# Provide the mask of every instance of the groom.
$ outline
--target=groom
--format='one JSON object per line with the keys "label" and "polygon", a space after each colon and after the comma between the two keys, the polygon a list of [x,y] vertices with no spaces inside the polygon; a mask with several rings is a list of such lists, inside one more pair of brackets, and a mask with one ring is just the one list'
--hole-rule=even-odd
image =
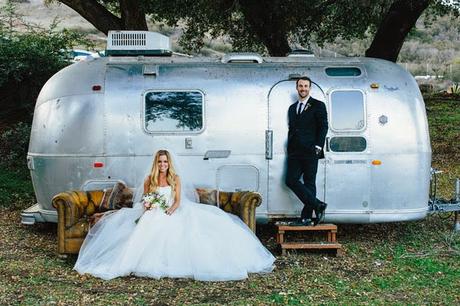
{"label": "groom", "polygon": [[[295,82],[299,100],[290,106],[288,112],[288,119],[289,127],[287,148],[288,156],[287,165],[286,184],[296,195],[302,202],[304,206],[302,210],[300,219],[290,224],[295,225],[316,225],[324,220],[324,214],[327,204],[321,201],[316,198],[316,176],[318,165],[318,159],[324,158],[323,148],[328,128],[327,113],[325,103],[310,97],[311,81],[309,77],[302,77]],[[316,219],[312,220],[313,211],[315,211]],[[300,179],[303,174],[303,185]]]}

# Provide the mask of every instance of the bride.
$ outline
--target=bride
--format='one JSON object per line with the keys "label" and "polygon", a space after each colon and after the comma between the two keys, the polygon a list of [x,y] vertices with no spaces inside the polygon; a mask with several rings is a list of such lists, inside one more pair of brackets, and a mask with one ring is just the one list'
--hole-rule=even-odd
{"label": "bride", "polygon": [[161,149],[155,155],[150,174],[144,181],[143,194],[155,192],[166,200],[166,208],[146,209],[136,195],[134,208],[124,208],[103,217],[89,232],[83,244],[74,268],[81,274],[88,273],[106,280],[132,274],[139,276],[158,278],[164,277],[185,278],[207,281],[215,281],[238,280],[247,278],[248,273],[266,273],[272,271],[275,258],[261,243],[251,230],[237,217],[214,206],[197,204],[181,196],[181,181],[174,168],[170,152]]}

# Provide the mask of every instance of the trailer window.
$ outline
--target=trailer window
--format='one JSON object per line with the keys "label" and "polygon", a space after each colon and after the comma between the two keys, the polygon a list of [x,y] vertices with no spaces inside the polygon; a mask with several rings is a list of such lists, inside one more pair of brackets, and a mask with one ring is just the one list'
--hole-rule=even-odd
{"label": "trailer window", "polygon": [[329,67],[325,69],[325,71],[328,76],[335,77],[354,77],[359,76],[361,75],[361,71],[359,68],[355,67]]}
{"label": "trailer window", "polygon": [[362,130],[365,126],[364,97],[362,92],[357,90],[336,90],[331,93],[331,127],[335,130],[342,130],[346,131],[353,130]]}
{"label": "trailer window", "polygon": [[367,143],[365,138],[361,137],[332,137],[330,140],[330,144],[329,146],[331,151],[336,152],[362,152],[366,149]]}
{"label": "trailer window", "polygon": [[156,91],[154,92],[147,92],[145,96],[145,129],[149,132],[197,132],[203,129],[203,94],[199,91]]}

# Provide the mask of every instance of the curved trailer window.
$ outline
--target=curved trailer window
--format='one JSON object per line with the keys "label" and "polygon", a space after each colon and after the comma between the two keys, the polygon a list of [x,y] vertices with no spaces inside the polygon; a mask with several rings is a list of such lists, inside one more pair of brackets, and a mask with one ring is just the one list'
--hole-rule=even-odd
{"label": "curved trailer window", "polygon": [[331,151],[336,152],[362,152],[366,149],[367,143],[365,138],[363,137],[344,137],[340,136],[342,137],[332,137],[330,140],[330,144],[329,146]]}
{"label": "curved trailer window", "polygon": [[331,126],[333,130],[340,131],[353,131],[364,130],[365,125],[364,94],[358,90],[336,90],[331,93],[330,101],[331,107]]}
{"label": "curved trailer window", "polygon": [[198,91],[150,91],[145,94],[144,124],[146,132],[200,132],[203,128],[203,115],[204,97],[202,92]]}
{"label": "curved trailer window", "polygon": [[356,67],[329,67],[325,69],[325,71],[328,76],[335,77],[356,77],[361,75],[362,73],[360,69]]}

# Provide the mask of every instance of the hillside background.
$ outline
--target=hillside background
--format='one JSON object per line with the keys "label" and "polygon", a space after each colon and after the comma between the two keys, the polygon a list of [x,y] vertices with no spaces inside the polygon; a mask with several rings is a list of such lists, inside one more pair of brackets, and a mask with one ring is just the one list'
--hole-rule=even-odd
{"label": "hillside background", "polygon": [[[397,61],[415,76],[420,83],[430,83],[434,85],[435,90],[446,90],[454,82],[460,82],[460,17],[447,16],[439,17],[431,21],[430,25],[425,25],[426,17],[422,16],[417,24],[417,28],[411,32],[403,47]],[[105,36],[74,11],[63,4],[54,3],[45,5],[43,0],[16,0],[17,12],[22,15],[25,20],[39,25],[43,27],[49,27],[55,19],[59,21],[58,28],[67,28],[76,30],[85,34],[93,42],[96,50],[103,50],[105,46]],[[372,37],[361,40],[346,41],[339,38],[333,43],[329,43],[322,47],[317,46],[314,42],[309,48],[318,56],[326,57],[343,56],[358,56],[363,55],[366,49],[370,44]],[[211,56],[220,57],[225,53],[231,51],[231,45],[225,37],[217,40],[207,40],[204,48],[196,56]],[[183,52],[182,48],[176,43],[181,33],[181,27],[173,28],[158,24],[149,24],[149,25],[150,30],[160,32],[171,37],[174,52]],[[0,0],[0,6],[4,5],[7,0]],[[300,48],[304,48],[309,46],[294,46]]]}

